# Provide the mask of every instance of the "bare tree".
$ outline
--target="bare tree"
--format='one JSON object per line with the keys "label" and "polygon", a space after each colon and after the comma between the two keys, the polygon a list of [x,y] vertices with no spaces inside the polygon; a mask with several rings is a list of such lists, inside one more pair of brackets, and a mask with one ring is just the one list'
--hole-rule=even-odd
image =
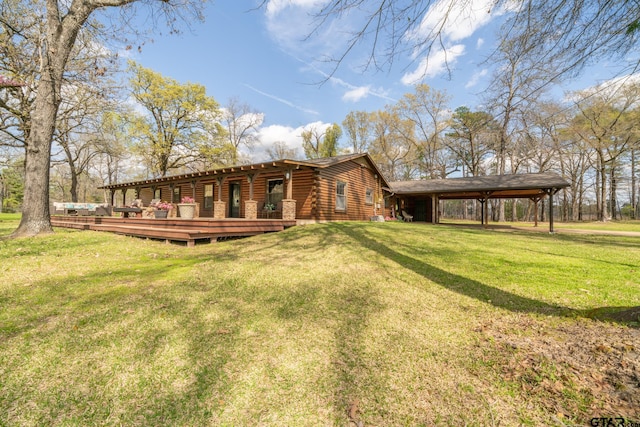
{"label": "bare tree", "polygon": [[372,134],[371,155],[373,159],[388,179],[393,180],[405,180],[415,178],[416,174],[415,147],[412,143],[414,127],[413,122],[401,119],[396,112],[392,111],[383,110],[372,113],[371,117],[372,123]]}
{"label": "bare tree", "polygon": [[320,153],[321,153],[323,139],[325,134],[325,130],[316,125],[310,126],[302,132],[301,136],[303,140],[303,147],[305,155],[307,159],[315,159],[321,157]]}
{"label": "bare tree", "polygon": [[[573,123],[573,129],[579,136],[593,151],[595,158],[596,177],[597,181],[596,201],[598,208],[597,217],[598,221],[605,221],[611,216],[615,217],[617,181],[617,174],[621,159],[637,140],[635,115],[633,111],[640,101],[640,86],[632,85],[617,90],[599,91],[588,96],[581,96],[581,100],[576,105],[579,112]],[[609,188],[609,193],[607,198],[607,188]]]}
{"label": "bare tree", "polygon": [[230,144],[234,147],[235,151],[233,162],[237,164],[238,158],[238,153],[241,146],[252,149],[259,140],[259,135],[258,131],[264,120],[264,114],[258,112],[251,108],[248,104],[240,102],[238,98],[231,98],[228,103],[222,110],[222,121],[227,130],[227,136]]}
{"label": "bare tree", "polygon": [[486,174],[483,165],[495,145],[494,141],[496,137],[498,127],[492,116],[488,113],[483,111],[472,111],[467,107],[459,107],[455,111],[451,119],[449,130],[445,143],[448,149],[453,153],[457,163],[461,165],[463,169],[463,176],[478,176]]}
{"label": "bare tree", "polygon": [[[586,65],[605,57],[623,59],[628,53],[632,54],[631,64],[637,64],[637,36],[640,29],[640,4],[636,2],[622,2],[591,0],[526,0],[522,2],[512,2],[508,0],[496,0],[483,13],[498,16],[507,15],[497,36],[504,42],[516,42],[520,39],[526,39],[539,48],[535,51],[541,63],[554,64],[554,79],[577,74]],[[417,0],[401,1],[365,0],[329,0],[315,14],[317,24],[312,35],[321,34],[323,28],[328,28],[332,22],[355,14],[361,18],[361,25],[352,30],[339,56],[333,58],[337,68],[349,54],[355,55],[357,48],[362,45],[368,53],[363,65],[367,68],[383,69],[391,66],[397,58],[410,52],[413,58],[429,57],[431,52],[437,50],[447,51],[449,28],[465,25],[464,19],[475,6],[471,0]]]}
{"label": "bare tree", "polygon": [[432,89],[427,84],[417,84],[414,93],[405,94],[395,107],[400,117],[412,123],[414,128],[410,135],[405,135],[406,138],[411,138],[418,156],[418,166],[421,171],[422,175],[430,179],[445,178],[448,174],[449,159],[444,150],[443,135],[449,124],[450,110],[448,104],[451,98],[445,92]]}
{"label": "bare tree", "polygon": [[[37,65],[39,74],[31,110],[29,134],[25,141],[26,147],[25,174],[25,195],[23,205],[23,213],[19,227],[12,236],[29,236],[52,231],[49,213],[49,168],[52,144],[59,107],[62,100],[64,77],[77,42],[83,31],[97,31],[104,26],[105,19],[100,25],[89,20],[96,12],[110,8],[125,8],[123,16],[134,16],[137,4],[150,6],[166,19],[167,25],[172,26],[180,19],[188,15],[200,18],[201,2],[173,0],[164,1],[122,0],[72,0],[68,2],[56,0],[46,0],[41,4],[33,1],[20,3],[43,24],[40,36],[42,41],[37,57]],[[2,43],[10,43],[13,41],[3,39]],[[107,36],[109,28],[101,34]]]}
{"label": "bare tree", "polygon": [[[496,168],[495,172],[499,175],[516,172],[515,165],[509,161],[514,151],[520,151],[518,144],[527,141],[526,137],[518,140],[517,136],[526,136],[526,130],[521,126],[525,121],[523,117],[530,108],[531,103],[543,93],[540,89],[552,70],[552,66],[538,61],[538,54],[539,46],[532,44],[531,38],[523,37],[513,41],[504,41],[496,54],[497,66],[494,72],[494,79],[485,94],[487,107],[499,124],[498,131],[498,137],[495,148]],[[504,199],[500,199],[498,209],[498,221],[505,221]]]}
{"label": "bare tree", "polygon": [[297,149],[293,148],[289,148],[284,141],[277,141],[266,149],[267,154],[271,160],[290,159],[298,159],[299,155]]}

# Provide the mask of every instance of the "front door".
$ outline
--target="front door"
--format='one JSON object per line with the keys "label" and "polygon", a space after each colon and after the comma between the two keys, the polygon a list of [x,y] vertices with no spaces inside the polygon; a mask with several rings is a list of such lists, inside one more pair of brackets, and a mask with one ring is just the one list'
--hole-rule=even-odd
{"label": "front door", "polygon": [[228,185],[230,185],[229,198],[230,196],[229,204],[230,208],[229,217],[234,218],[240,218],[240,201],[241,187],[239,182],[232,182]]}

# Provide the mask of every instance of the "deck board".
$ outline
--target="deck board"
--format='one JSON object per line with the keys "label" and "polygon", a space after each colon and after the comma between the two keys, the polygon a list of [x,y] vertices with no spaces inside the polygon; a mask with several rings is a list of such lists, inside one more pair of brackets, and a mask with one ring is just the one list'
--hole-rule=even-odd
{"label": "deck board", "polygon": [[188,220],[176,218],[166,219],[136,218],[106,217],[78,216],[62,216],[56,215],[51,217],[52,226],[59,227],[109,232],[131,236],[165,240],[169,242],[184,242],[189,246],[194,246],[196,242],[216,242],[219,238],[246,237],[265,233],[282,231],[287,228],[296,225],[296,221],[286,221],[278,219],[258,219],[254,220],[240,219],[224,219],[220,220],[208,219],[196,219]]}

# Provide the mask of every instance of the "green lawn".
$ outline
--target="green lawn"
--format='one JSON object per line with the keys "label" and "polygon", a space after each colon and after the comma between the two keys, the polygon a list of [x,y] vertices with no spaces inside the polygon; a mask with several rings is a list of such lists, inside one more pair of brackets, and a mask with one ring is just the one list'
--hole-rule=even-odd
{"label": "green lawn", "polygon": [[[0,425],[288,425],[428,425],[586,425],[593,416],[620,416],[640,421],[639,359],[640,333],[637,323],[596,320],[640,304],[640,239],[614,236],[483,231],[477,228],[390,223],[337,223],[295,227],[284,232],[190,248],[98,232],[63,230],[38,238],[0,241]],[[0,215],[0,236],[9,234],[17,225],[18,216]]]}
{"label": "green lawn", "polygon": [[[640,220],[609,221],[605,222],[599,222],[595,221],[587,222],[560,222],[556,220],[554,223],[554,230],[563,230],[561,229],[576,230],[605,231],[640,232]],[[534,228],[534,222],[526,222],[520,221],[518,222],[507,222],[503,223],[495,222],[490,222],[489,226],[498,226],[529,227]],[[450,224],[479,225],[479,221],[456,219],[442,219],[441,224]],[[548,230],[548,222],[539,222],[537,227],[541,230]]]}

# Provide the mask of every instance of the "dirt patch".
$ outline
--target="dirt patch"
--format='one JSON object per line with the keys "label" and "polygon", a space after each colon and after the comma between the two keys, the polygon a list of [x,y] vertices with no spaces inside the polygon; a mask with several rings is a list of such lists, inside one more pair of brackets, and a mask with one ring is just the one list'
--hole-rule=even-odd
{"label": "dirt patch", "polygon": [[502,378],[528,401],[533,401],[558,418],[584,423],[594,417],[611,416],[623,417],[629,420],[640,421],[640,329],[584,319],[547,322],[523,315],[514,315],[481,324],[477,330],[493,350],[499,361],[494,367]]}

